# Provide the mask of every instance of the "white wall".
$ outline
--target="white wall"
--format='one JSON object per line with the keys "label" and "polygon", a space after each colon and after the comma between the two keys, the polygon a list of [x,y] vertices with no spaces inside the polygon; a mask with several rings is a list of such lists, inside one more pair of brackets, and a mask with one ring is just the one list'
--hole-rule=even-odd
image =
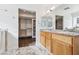
{"label": "white wall", "polygon": [[79,26],[79,24],[77,24],[77,18],[79,18],[79,16],[73,16],[73,27]]}
{"label": "white wall", "polygon": [[67,28],[71,29],[72,27],[72,15],[70,14],[66,14],[64,17],[64,29]]}
{"label": "white wall", "polygon": [[79,11],[78,11],[74,13],[72,13],[73,25],[73,27],[79,26],[79,24],[77,24],[77,18],[79,18]]}
{"label": "white wall", "polygon": [[18,48],[18,10],[15,5],[0,5],[0,28],[3,29],[8,29],[8,49],[13,49]]}

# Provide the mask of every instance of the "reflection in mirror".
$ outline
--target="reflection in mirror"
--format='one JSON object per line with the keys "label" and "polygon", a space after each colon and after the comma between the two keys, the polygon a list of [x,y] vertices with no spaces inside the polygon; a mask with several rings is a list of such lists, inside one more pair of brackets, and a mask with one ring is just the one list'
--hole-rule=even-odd
{"label": "reflection in mirror", "polygon": [[56,29],[63,30],[63,16],[56,15],[55,17],[56,17],[55,21],[55,25]]}
{"label": "reflection in mirror", "polygon": [[[58,29],[58,27],[61,28],[61,26],[60,25],[61,25],[61,21],[58,21],[58,22],[60,22],[60,24],[59,23],[57,23],[57,19],[56,18],[58,17],[56,15],[58,15],[58,16],[63,16],[63,21],[62,22],[64,23],[62,25],[63,26],[63,29],[61,29],[61,30],[70,31],[70,32],[79,32],[79,4],[63,4],[63,5],[61,5],[55,9],[55,11],[53,12],[55,14],[56,17],[55,18],[56,23],[55,23],[55,29]],[[59,24],[59,25],[56,24]],[[60,30],[60,29],[59,30]]]}
{"label": "reflection in mirror", "polygon": [[39,23],[41,23],[41,27],[46,28],[51,28],[52,26],[52,17],[50,16],[44,16],[41,18],[41,22]]}
{"label": "reflection in mirror", "polygon": [[79,11],[72,13],[73,23],[73,31],[75,32],[79,32]]}
{"label": "reflection in mirror", "polygon": [[[53,30],[62,30],[72,32],[79,32],[79,4],[63,4],[59,6],[53,10],[52,11],[51,13],[44,15],[46,16],[41,17],[40,23],[40,27],[44,29],[50,29],[51,28]],[[50,14],[51,14],[51,15],[50,16]]]}

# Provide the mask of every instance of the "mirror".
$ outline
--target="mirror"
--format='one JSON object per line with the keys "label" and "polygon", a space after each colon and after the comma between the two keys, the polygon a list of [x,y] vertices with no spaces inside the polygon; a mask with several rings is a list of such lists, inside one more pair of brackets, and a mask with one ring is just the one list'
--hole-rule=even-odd
{"label": "mirror", "polygon": [[78,9],[79,5],[79,4],[64,4],[62,5],[61,5],[54,10],[53,12],[55,15],[55,29],[68,31],[73,32],[79,32],[79,7]]}
{"label": "mirror", "polygon": [[47,29],[49,28],[49,30],[52,26],[52,17],[50,16],[44,16],[41,18],[41,22],[39,23],[41,23],[41,27]]}
{"label": "mirror", "polygon": [[[53,29],[56,30],[61,30],[73,32],[79,32],[79,4],[62,4],[60,5],[53,10],[53,11],[48,14],[46,14],[50,16],[45,16],[41,17],[41,19],[40,23],[42,28],[46,28],[47,29],[52,28],[53,31]],[[52,16],[49,15],[50,13],[51,15]]]}

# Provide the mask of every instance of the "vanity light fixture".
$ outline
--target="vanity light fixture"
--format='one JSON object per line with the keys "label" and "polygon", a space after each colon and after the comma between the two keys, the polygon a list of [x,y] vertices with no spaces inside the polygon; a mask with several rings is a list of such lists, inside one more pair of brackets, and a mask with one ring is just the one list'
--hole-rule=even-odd
{"label": "vanity light fixture", "polygon": [[47,13],[50,13],[50,10],[48,10]]}
{"label": "vanity light fixture", "polygon": [[70,7],[66,7],[66,8],[63,9],[66,10],[70,9]]}
{"label": "vanity light fixture", "polygon": [[46,12],[48,13],[52,12],[55,8],[55,6],[54,6],[49,10]]}
{"label": "vanity light fixture", "polygon": [[55,8],[55,6],[54,6],[49,10],[53,11]]}

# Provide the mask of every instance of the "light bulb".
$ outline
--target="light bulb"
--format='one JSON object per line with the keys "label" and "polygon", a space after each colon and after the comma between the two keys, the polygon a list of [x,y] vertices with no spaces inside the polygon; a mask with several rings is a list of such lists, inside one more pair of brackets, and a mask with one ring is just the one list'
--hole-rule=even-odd
{"label": "light bulb", "polygon": [[54,5],[50,10],[54,10],[55,9]]}
{"label": "light bulb", "polygon": [[50,10],[48,10],[47,13],[50,13]]}

